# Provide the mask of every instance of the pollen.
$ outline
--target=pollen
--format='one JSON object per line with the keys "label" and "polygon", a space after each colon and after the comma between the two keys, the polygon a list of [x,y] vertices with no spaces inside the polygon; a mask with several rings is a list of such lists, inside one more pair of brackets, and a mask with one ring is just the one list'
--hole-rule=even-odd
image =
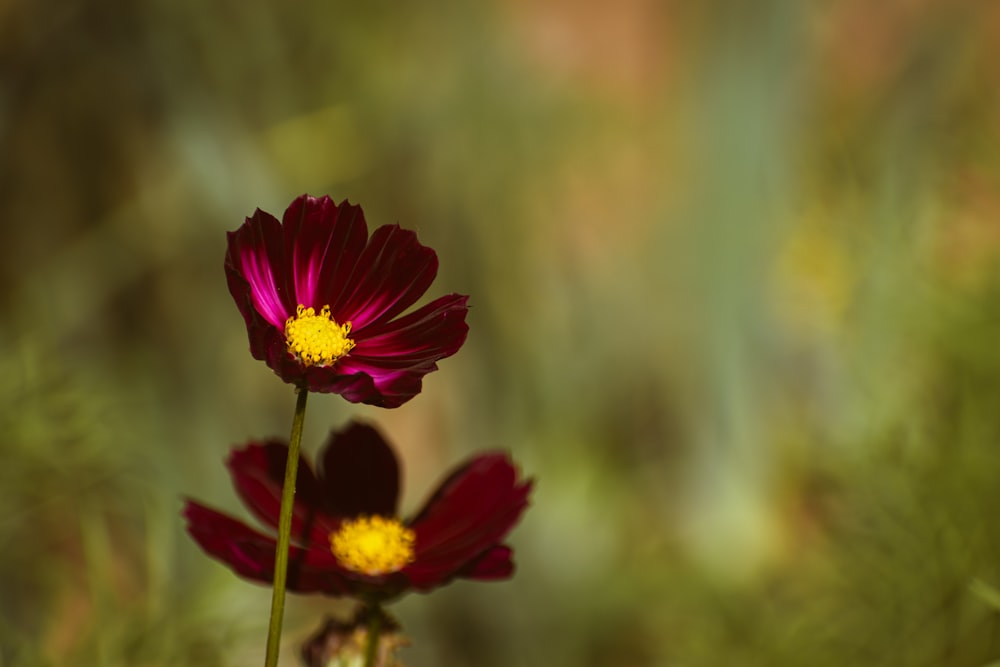
{"label": "pollen", "polygon": [[327,367],[349,353],[355,347],[355,342],[348,337],[351,330],[351,323],[339,324],[331,317],[329,305],[323,306],[318,315],[313,307],[306,308],[300,304],[296,310],[296,315],[287,319],[284,330],[288,351],[306,366],[318,365]]}
{"label": "pollen", "polygon": [[343,521],[339,529],[330,535],[331,550],[340,565],[350,570],[372,576],[396,572],[414,560],[415,533],[396,519],[387,519],[379,516],[363,517]]}

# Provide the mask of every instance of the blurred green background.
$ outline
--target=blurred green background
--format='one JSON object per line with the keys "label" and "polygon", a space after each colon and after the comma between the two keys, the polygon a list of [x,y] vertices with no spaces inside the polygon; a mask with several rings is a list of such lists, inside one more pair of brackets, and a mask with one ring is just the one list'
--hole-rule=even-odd
{"label": "blurred green background", "polygon": [[[412,642],[402,659],[418,666],[992,665],[1000,659],[1000,6],[986,1],[509,0],[411,3],[2,0],[0,18],[0,665],[254,665],[262,661],[270,594],[204,557],[184,532],[179,510],[186,495],[243,515],[222,464],[230,448],[252,437],[288,435],[293,391],[249,355],[245,329],[223,281],[224,236],[258,207],[278,215],[302,192],[360,203],[372,227],[398,221],[438,251],[442,270],[428,297],[454,291],[471,294],[470,337],[463,350],[425,380],[423,394],[396,411],[377,411],[325,395],[311,398],[304,445],[310,453],[353,415],[376,420],[405,458],[405,508],[414,510],[444,471],[474,451],[504,446],[538,482],[532,507],[514,534],[519,573],[509,583],[461,583],[393,606]],[[296,665],[298,647],[328,613],[348,614],[349,604],[296,596],[287,611],[283,664]]]}

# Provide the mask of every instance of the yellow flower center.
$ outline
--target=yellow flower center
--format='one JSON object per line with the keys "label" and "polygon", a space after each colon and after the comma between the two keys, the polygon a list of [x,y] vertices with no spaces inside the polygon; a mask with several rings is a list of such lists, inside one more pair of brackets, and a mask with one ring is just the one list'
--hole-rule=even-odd
{"label": "yellow flower center", "polygon": [[300,304],[297,308],[295,316],[287,319],[285,325],[285,335],[288,350],[306,366],[319,365],[331,365],[354,348],[355,342],[347,337],[351,330],[351,323],[339,324],[331,318],[329,306],[323,306],[318,316],[313,307],[305,308]]}
{"label": "yellow flower center", "polygon": [[341,566],[353,571],[373,576],[397,571],[414,560],[415,533],[396,519],[387,519],[379,516],[363,517],[343,521],[339,529],[330,535],[331,551]]}

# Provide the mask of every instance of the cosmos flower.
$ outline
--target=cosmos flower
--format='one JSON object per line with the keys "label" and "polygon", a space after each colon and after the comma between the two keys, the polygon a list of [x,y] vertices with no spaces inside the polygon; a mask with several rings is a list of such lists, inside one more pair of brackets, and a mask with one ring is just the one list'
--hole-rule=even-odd
{"label": "cosmos flower", "polygon": [[376,651],[375,667],[403,667],[403,663],[397,657],[398,651],[409,644],[398,623],[382,610],[361,606],[356,612],[353,619],[345,622],[333,617],[327,617],[322,626],[307,639],[302,646],[300,654],[303,664],[307,667],[343,667],[362,664],[371,626],[371,614],[379,614],[379,632]]}
{"label": "cosmos flower", "polygon": [[[408,520],[398,518],[399,466],[393,451],[377,431],[369,425],[353,422],[342,431],[333,433],[318,457],[316,473],[305,460],[300,460],[296,485],[287,586],[290,591],[355,597],[371,602],[384,602],[411,590],[426,592],[458,578],[493,580],[509,578],[513,573],[512,549],[502,543],[528,504],[532,481],[522,480],[506,453],[493,452],[477,455],[449,474],[418,513]],[[189,500],[184,510],[188,531],[207,554],[225,564],[241,576],[264,584],[273,581],[276,540],[231,517]],[[254,515],[274,530],[278,526],[287,443],[271,440],[234,450],[227,462],[238,495]]]}
{"label": "cosmos flower", "polygon": [[436,361],[454,354],[466,339],[467,296],[451,293],[407,313],[436,277],[438,262],[435,251],[418,243],[415,233],[393,225],[380,226],[369,236],[362,209],[343,200],[339,206],[327,196],[319,198],[303,195],[291,202],[281,221],[258,209],[237,231],[229,233],[225,265],[228,287],[246,323],[252,356],[263,361],[283,380],[311,391],[342,394],[349,401],[396,408],[420,392],[423,376],[437,369]]}

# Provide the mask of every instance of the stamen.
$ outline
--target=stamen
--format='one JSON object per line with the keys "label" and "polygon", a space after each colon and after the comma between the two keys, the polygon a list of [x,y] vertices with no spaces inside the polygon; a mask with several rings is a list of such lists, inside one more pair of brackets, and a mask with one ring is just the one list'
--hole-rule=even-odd
{"label": "stamen", "polygon": [[387,519],[379,516],[363,517],[343,521],[339,529],[330,535],[331,551],[341,565],[350,570],[373,576],[395,572],[414,560],[415,533],[396,519]]}
{"label": "stamen", "polygon": [[317,365],[328,366],[349,353],[355,347],[355,342],[348,337],[351,330],[351,323],[339,324],[330,316],[330,309],[328,305],[322,307],[318,316],[313,307],[305,308],[300,303],[296,310],[296,316],[287,318],[285,326],[285,335],[288,350],[307,366]]}

